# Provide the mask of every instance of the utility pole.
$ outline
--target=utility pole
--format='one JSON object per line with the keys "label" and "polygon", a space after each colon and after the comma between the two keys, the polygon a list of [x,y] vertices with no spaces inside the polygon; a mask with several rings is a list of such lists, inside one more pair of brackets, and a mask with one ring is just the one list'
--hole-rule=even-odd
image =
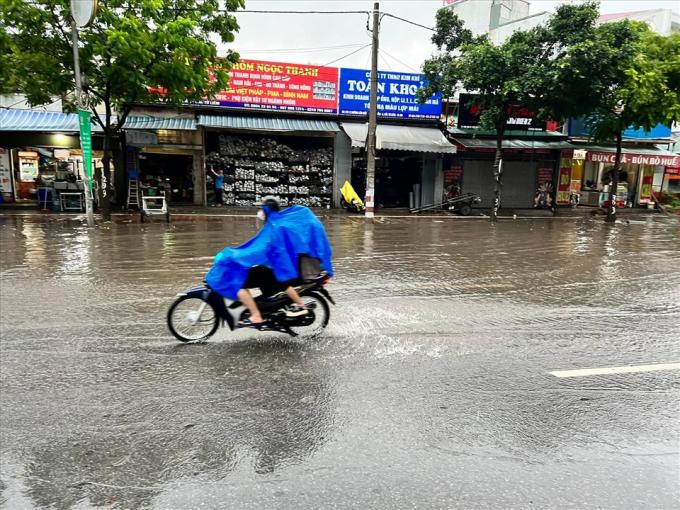
{"label": "utility pole", "polygon": [[378,73],[378,53],[380,20],[379,3],[374,3],[372,33],[372,54],[371,67],[369,112],[367,141],[366,145],[367,157],[366,191],[365,198],[365,203],[366,207],[365,214],[365,218],[373,218],[375,206],[375,165],[376,145],[377,111]]}

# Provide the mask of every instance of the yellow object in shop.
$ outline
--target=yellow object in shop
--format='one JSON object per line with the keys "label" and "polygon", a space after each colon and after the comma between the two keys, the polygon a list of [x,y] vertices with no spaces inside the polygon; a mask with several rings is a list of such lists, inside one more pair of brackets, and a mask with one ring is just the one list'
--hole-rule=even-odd
{"label": "yellow object in shop", "polygon": [[364,202],[363,202],[353,188],[349,181],[345,181],[343,185],[340,190],[343,198],[349,208],[356,209],[354,210],[361,211],[365,209]]}
{"label": "yellow object in shop", "polygon": [[585,160],[572,160],[572,172],[571,179],[574,180],[582,181],[584,172]]}

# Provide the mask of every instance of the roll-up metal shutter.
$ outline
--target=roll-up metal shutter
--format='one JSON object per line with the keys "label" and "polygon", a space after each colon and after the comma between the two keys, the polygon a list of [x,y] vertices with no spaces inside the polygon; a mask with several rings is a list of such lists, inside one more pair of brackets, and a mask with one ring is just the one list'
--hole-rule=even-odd
{"label": "roll-up metal shutter", "polygon": [[463,162],[462,193],[471,193],[478,194],[482,200],[480,204],[476,204],[476,207],[483,208],[489,208],[493,206],[494,194],[493,162],[488,160],[467,160]]}
{"label": "roll-up metal shutter", "polygon": [[501,208],[532,208],[537,185],[537,162],[533,161],[504,161],[503,165],[502,180]]}

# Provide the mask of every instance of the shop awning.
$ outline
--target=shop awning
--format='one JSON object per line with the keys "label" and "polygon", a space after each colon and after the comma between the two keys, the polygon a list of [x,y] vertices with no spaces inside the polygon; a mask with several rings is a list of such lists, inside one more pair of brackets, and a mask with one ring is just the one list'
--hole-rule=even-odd
{"label": "shop awning", "polygon": [[79,123],[77,114],[69,114],[58,112],[51,112],[27,110],[6,109],[0,110],[0,131],[46,131],[75,132],[79,132]]}
{"label": "shop awning", "polygon": [[[535,140],[539,139],[545,141],[566,141],[568,136],[563,133],[555,131],[550,131],[506,130],[503,135],[507,139]],[[496,130],[486,130],[479,128],[460,128],[453,126],[448,126],[447,131],[453,138],[478,138],[483,137],[488,139],[495,140]]]}
{"label": "shop awning", "polygon": [[170,117],[131,115],[125,121],[124,129],[137,130],[154,130],[158,129],[167,130],[197,130],[197,125],[195,117],[182,117],[176,116]]}
{"label": "shop awning", "polygon": [[[503,142],[503,148],[512,149],[543,150],[554,150],[573,149],[577,147],[565,141],[555,141],[516,139],[505,139]],[[466,138],[455,137],[454,141],[467,149],[496,149],[496,139]]]}
{"label": "shop awning", "polygon": [[[644,148],[630,147],[624,147],[622,150],[622,164],[637,164],[659,166],[680,166],[680,156],[672,152],[658,148],[648,147]],[[616,147],[606,146],[584,145],[577,148],[587,151],[586,159],[590,161],[609,163],[614,163],[616,151]]]}
{"label": "shop awning", "polygon": [[[456,147],[449,142],[439,129],[420,127],[386,125],[378,124],[376,135],[376,148],[380,150],[396,150],[437,153],[456,153]],[[364,123],[356,123],[344,122],[340,125],[351,139],[353,147],[364,147],[367,139],[368,125]]]}
{"label": "shop awning", "polygon": [[[79,122],[77,114],[73,114],[58,112],[10,109],[0,109],[0,131],[19,131],[79,133]],[[102,133],[102,130],[98,123],[92,123],[92,132]]]}
{"label": "shop awning", "polygon": [[333,121],[313,119],[301,119],[269,117],[255,117],[224,115],[211,115],[199,114],[197,124],[207,127],[239,130],[243,131],[292,132],[336,132],[340,130],[338,124]]}

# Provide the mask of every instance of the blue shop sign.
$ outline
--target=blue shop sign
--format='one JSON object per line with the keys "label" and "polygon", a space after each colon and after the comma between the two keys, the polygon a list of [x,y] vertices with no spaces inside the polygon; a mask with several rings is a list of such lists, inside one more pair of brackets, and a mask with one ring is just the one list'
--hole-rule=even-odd
{"label": "blue shop sign", "polygon": [[[643,129],[636,129],[631,126],[623,132],[623,139],[637,139],[641,140],[648,139],[672,139],[671,127],[659,124],[650,131],[646,131]],[[591,134],[591,127],[586,117],[580,117],[578,118],[573,118],[569,120],[569,135],[577,137],[589,137]]]}
{"label": "blue shop sign", "polygon": [[[425,75],[419,74],[378,71],[378,96],[377,109],[379,118],[391,118],[421,120],[428,119],[439,120],[441,112],[441,92],[434,95],[423,104],[419,104],[416,94],[419,89],[426,85]],[[358,69],[341,68],[340,72],[339,95],[339,115],[367,117],[369,107],[370,91],[370,71]]]}
{"label": "blue shop sign", "polygon": [[648,132],[641,128],[637,129],[630,127],[624,131],[623,138],[646,139],[653,139],[670,138],[672,137],[671,128],[662,124],[658,124]]}

